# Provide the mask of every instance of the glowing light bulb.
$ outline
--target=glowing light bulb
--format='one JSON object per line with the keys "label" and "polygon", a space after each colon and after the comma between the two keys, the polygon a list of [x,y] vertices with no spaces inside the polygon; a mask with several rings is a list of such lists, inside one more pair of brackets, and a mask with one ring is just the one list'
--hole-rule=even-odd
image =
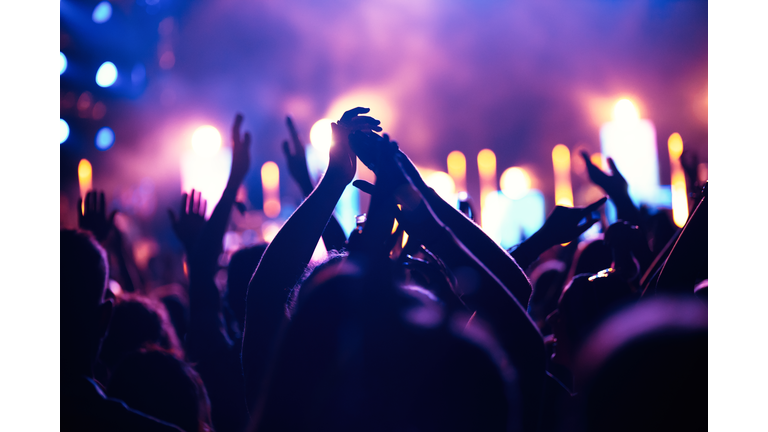
{"label": "glowing light bulb", "polygon": [[531,179],[527,171],[519,167],[511,167],[503,172],[500,179],[500,185],[502,193],[511,199],[516,200],[525,196],[531,188]]}
{"label": "glowing light bulb", "polygon": [[211,156],[215,154],[220,150],[222,143],[221,135],[215,127],[210,125],[205,125],[197,128],[192,136],[192,147],[195,152],[196,153],[202,156]]}
{"label": "glowing light bulb", "polygon": [[333,143],[331,124],[333,121],[327,118],[323,118],[314,123],[314,124],[310,130],[310,141],[313,146],[324,153],[328,153]]}
{"label": "glowing light bulb", "polygon": [[640,119],[639,113],[633,102],[628,99],[621,99],[615,104],[613,112],[613,119],[616,121],[631,121]]}

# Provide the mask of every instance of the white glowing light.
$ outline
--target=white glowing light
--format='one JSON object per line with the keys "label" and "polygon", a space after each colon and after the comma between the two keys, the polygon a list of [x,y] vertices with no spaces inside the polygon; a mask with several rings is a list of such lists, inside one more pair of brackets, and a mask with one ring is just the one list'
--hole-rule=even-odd
{"label": "white glowing light", "polygon": [[68,124],[64,119],[60,119],[60,144],[63,144],[68,138],[70,134],[70,128]]}
{"label": "white glowing light", "polygon": [[60,53],[60,75],[64,73],[66,71],[68,63],[67,60],[66,56],[61,52]]}
{"label": "white glowing light", "polygon": [[528,173],[523,169],[519,167],[511,167],[503,172],[500,179],[500,185],[502,193],[511,199],[516,200],[525,196],[531,188],[531,179]]}
{"label": "white glowing light", "polygon": [[456,200],[455,193],[455,184],[453,178],[447,173],[440,171],[435,171],[425,177],[424,181],[429,187],[433,188],[438,195],[444,200],[451,203]]}
{"label": "white glowing light", "polygon": [[635,121],[640,119],[639,113],[633,102],[628,99],[620,99],[614,107],[613,115],[614,121]]}
{"label": "white glowing light", "polygon": [[96,80],[97,84],[101,87],[108,87],[114,84],[117,79],[118,73],[115,65],[111,62],[107,61],[102,64],[99,68],[96,75]]}
{"label": "white glowing light", "polygon": [[222,143],[222,138],[220,132],[213,126],[209,125],[205,125],[197,128],[192,136],[192,147],[195,152],[196,153],[202,156],[211,156],[215,154],[220,150]]}
{"label": "white glowing light", "polygon": [[333,143],[331,124],[334,121],[324,118],[315,122],[310,131],[310,141],[313,146],[325,153],[328,153]]}
{"label": "white glowing light", "polygon": [[109,20],[112,14],[112,8],[111,4],[107,1],[101,1],[94,9],[92,15],[92,20],[96,23],[100,24],[105,22]]}

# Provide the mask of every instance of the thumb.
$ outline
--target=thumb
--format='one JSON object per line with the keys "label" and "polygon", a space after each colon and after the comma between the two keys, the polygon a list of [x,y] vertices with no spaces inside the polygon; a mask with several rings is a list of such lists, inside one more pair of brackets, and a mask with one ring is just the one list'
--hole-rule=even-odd
{"label": "thumb", "polygon": [[116,215],[118,212],[118,210],[113,210],[109,217],[108,222],[109,220],[109,225],[112,226],[114,225],[114,219]]}

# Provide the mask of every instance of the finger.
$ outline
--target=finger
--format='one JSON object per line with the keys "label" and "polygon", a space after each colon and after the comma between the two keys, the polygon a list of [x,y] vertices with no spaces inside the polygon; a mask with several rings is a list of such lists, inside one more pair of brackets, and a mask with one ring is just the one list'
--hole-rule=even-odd
{"label": "finger", "polygon": [[186,213],[187,204],[188,196],[186,193],[182,193],[181,198],[180,213],[179,211],[180,216],[179,217],[185,213]]}
{"label": "finger", "polygon": [[201,210],[200,215],[204,217],[205,217],[207,206],[207,200],[202,200]]}
{"label": "finger", "polygon": [[609,166],[613,175],[623,179],[623,177],[617,168],[614,161],[610,156],[607,160]]}
{"label": "finger", "polygon": [[86,207],[88,211],[88,213],[92,213],[95,209],[95,203],[96,197],[94,192],[88,192],[87,196],[86,197]]}
{"label": "finger", "polygon": [[113,210],[109,217],[108,221],[110,226],[114,225],[114,219],[116,215],[118,212],[118,210]]}
{"label": "finger", "polygon": [[248,156],[250,155],[250,151],[251,135],[249,132],[245,132],[244,140],[242,144],[243,148],[244,156]]}
{"label": "finger", "polygon": [[299,138],[298,134],[296,130],[293,122],[290,116],[286,116],[286,121],[293,144],[294,152],[298,154],[298,152],[303,150],[303,146]]}
{"label": "finger", "polygon": [[201,192],[198,192],[198,195],[195,204],[194,208],[194,212],[195,214],[199,214],[200,204],[202,198],[201,196]]}
{"label": "finger", "polygon": [[593,166],[592,162],[587,152],[585,151],[581,151],[580,153],[582,157],[587,165],[588,166],[592,165]]}
{"label": "finger", "polygon": [[360,114],[368,113],[370,110],[369,108],[357,107],[352,109],[345,112],[342,116],[340,120],[341,121],[346,121],[351,119]]}
{"label": "finger", "polygon": [[243,116],[239,113],[238,113],[233,124],[232,131],[233,143],[237,144],[240,143],[240,131],[241,125],[243,121]]}
{"label": "finger", "polygon": [[192,214],[193,212],[195,196],[195,189],[191,189],[191,195],[190,193],[188,205],[186,211],[187,214]]}
{"label": "finger", "polygon": [[381,123],[380,121],[372,117],[368,116],[358,116],[351,119],[350,118],[350,123],[370,123],[377,124],[377,125]]}
{"label": "finger", "polygon": [[595,223],[599,221],[599,217],[598,219],[592,219],[591,216],[588,216],[585,223],[577,227],[578,233],[575,237],[577,237],[584,233],[587,230]]}
{"label": "finger", "polygon": [[175,226],[177,222],[177,219],[175,215],[171,209],[169,208],[167,209],[169,216],[169,217],[172,223],[172,226]]}
{"label": "finger", "polygon": [[594,203],[591,204],[585,208],[585,212],[591,213],[601,207],[607,201],[607,197],[603,197]]}
{"label": "finger", "polygon": [[358,179],[353,182],[353,186],[357,187],[360,190],[364,192],[372,195],[374,190],[374,185],[367,181]]}

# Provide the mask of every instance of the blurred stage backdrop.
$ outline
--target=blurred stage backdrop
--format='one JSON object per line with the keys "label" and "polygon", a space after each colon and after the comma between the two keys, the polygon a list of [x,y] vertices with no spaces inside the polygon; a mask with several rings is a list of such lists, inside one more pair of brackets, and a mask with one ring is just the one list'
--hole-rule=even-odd
{"label": "blurred stage backdrop", "polygon": [[[679,164],[682,148],[698,156],[699,175],[706,177],[708,128],[707,1],[538,1],[534,2],[405,0],[359,1],[152,0],[60,1],[61,226],[76,227],[78,198],[90,187],[106,190],[108,208],[119,209],[118,226],[130,237],[139,265],[182,247],[173,237],[166,208],[177,210],[181,191],[202,190],[210,214],[228,177],[232,122],[237,111],[245,116],[244,128],[253,134],[251,170],[238,196],[247,211],[235,213],[225,244],[228,251],[271,238],[303,198],[288,173],[280,143],[289,138],[284,118],[290,114],[307,149],[314,176],[320,175],[329,144],[329,123],[350,107],[367,106],[443,197],[455,201],[467,193],[484,227],[503,247],[511,247],[536,230],[556,204],[584,206],[602,195],[588,180],[580,151],[585,151],[606,169],[605,156],[612,156],[630,184],[633,199],[664,211],[675,209],[675,222],[685,221],[685,184]],[[354,215],[365,212],[369,199],[349,186],[336,212],[347,231],[354,226]],[[373,174],[358,163],[358,177],[373,180]]]}

